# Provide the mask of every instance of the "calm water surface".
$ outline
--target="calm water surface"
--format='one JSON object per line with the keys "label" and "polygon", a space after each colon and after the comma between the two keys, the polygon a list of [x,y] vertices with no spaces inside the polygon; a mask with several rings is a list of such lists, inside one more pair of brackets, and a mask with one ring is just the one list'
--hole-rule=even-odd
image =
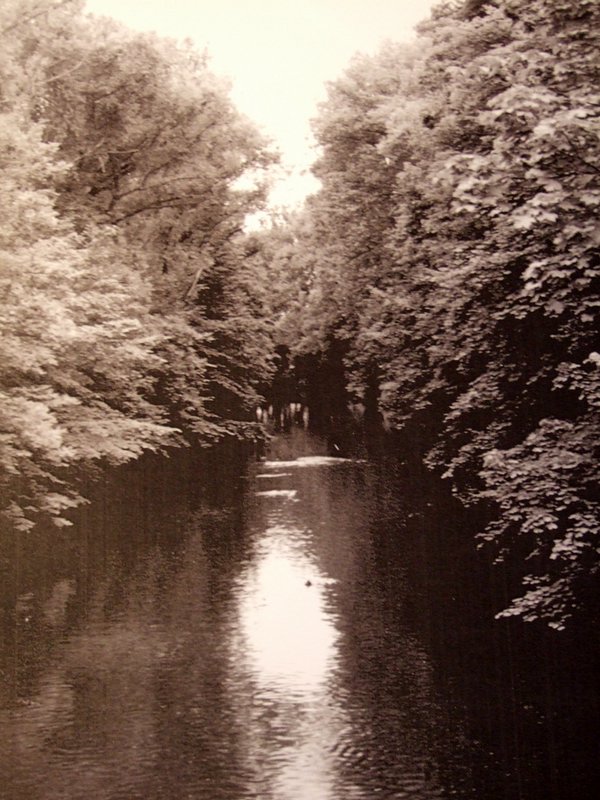
{"label": "calm water surface", "polygon": [[452,589],[441,593],[409,566],[420,561],[419,538],[398,537],[398,508],[386,501],[385,475],[364,461],[329,457],[323,442],[299,430],[275,440],[266,460],[252,465],[229,510],[179,509],[177,497],[167,496],[150,519],[140,519],[139,506],[126,531],[111,529],[128,516],[105,499],[79,532],[4,545],[0,731],[0,797],[10,800],[185,800],[340,800],[466,798],[517,800],[581,797],[574,787],[591,752],[572,744],[583,739],[571,710],[592,700],[583,686],[570,695],[542,671],[536,684],[511,664],[505,633],[452,632],[462,614]]}

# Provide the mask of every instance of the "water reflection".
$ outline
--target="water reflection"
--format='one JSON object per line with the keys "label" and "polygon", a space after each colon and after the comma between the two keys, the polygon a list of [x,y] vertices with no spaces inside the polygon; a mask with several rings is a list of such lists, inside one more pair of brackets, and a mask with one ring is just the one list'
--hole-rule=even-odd
{"label": "water reflection", "polygon": [[[49,648],[24,701],[2,712],[4,743],[0,749],[0,766],[10,800],[98,798],[160,800],[195,798],[202,800],[324,800],[411,797],[426,800],[439,796],[436,729],[449,733],[436,702],[427,654],[417,639],[386,611],[386,593],[378,583],[370,530],[370,489],[361,464],[326,456],[318,442],[302,433],[278,441],[268,461],[255,466],[247,483],[243,531],[223,518],[190,517],[176,537],[141,551],[137,562],[101,548],[75,555],[72,574],[65,571],[38,597],[36,586],[17,595],[16,614],[22,627],[37,619],[32,645]],[[70,628],[66,622],[74,606],[82,613],[80,624]]]}
{"label": "water reflection", "polygon": [[302,550],[302,531],[287,525],[267,527],[260,553],[244,577],[244,583],[238,589],[241,595],[240,614],[241,646],[264,691],[301,692],[308,693],[322,689],[333,663],[338,633],[331,615],[326,613],[322,589],[315,575],[316,567]]}
{"label": "water reflection", "polygon": [[[335,800],[335,757],[327,743],[336,739],[342,725],[340,709],[331,702],[331,680],[336,668],[338,630],[335,616],[324,595],[331,582],[322,574],[310,549],[311,530],[303,525],[295,503],[297,490],[280,489],[254,492],[263,501],[254,507],[249,526],[258,532],[258,542],[254,558],[240,578],[235,589],[239,604],[239,660],[251,691],[249,704],[241,704],[237,725],[254,744],[255,784],[260,796],[294,800]],[[272,477],[288,478],[292,473],[276,472],[280,462],[264,464],[265,468],[273,468]]]}
{"label": "water reflection", "polygon": [[[462,646],[436,660],[431,636],[425,635],[431,615],[420,625],[407,563],[421,558],[414,541],[389,528],[397,516],[381,506],[390,488],[371,464],[327,457],[324,445],[301,430],[275,441],[268,461],[252,466],[236,513],[188,509],[184,516],[180,497],[152,520],[148,535],[142,538],[130,513],[125,528],[103,508],[77,536],[52,533],[52,537],[0,543],[0,565],[9,564],[2,584],[0,684],[0,798],[7,800],[341,800],[468,798],[519,800],[571,796],[544,784],[543,735],[528,746],[537,759],[527,783],[522,752],[515,771],[510,749],[516,721],[508,719],[499,675],[508,671],[497,641],[486,658],[486,639],[464,633],[448,637],[452,642],[480,643],[469,661]],[[461,620],[432,596],[424,606],[456,625]],[[463,684],[449,668],[453,660],[465,664]],[[513,680],[511,709],[526,695]],[[519,725],[531,716],[524,703]]]}
{"label": "water reflection", "polygon": [[[435,759],[431,670],[425,653],[408,631],[403,632],[398,648],[387,654],[381,645],[391,634],[379,625],[385,597],[372,585],[374,558],[371,546],[369,488],[358,462],[312,453],[290,458],[288,438],[278,441],[280,449],[263,464],[256,477],[278,488],[258,489],[246,526],[257,536],[253,558],[239,577],[236,588],[241,632],[238,681],[245,681],[251,699],[238,710],[238,728],[247,734],[260,797],[288,800],[387,797],[437,798],[441,795]],[[438,708],[435,723],[439,729],[440,717]]]}

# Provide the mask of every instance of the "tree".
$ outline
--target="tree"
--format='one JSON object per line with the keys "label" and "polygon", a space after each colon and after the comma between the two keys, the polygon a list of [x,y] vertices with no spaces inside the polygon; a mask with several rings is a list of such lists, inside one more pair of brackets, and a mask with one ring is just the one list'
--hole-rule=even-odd
{"label": "tree", "polygon": [[0,246],[2,301],[0,316],[0,340],[3,489],[4,507],[21,528],[29,527],[39,509],[60,521],[62,511],[77,502],[77,492],[60,477],[66,467],[103,458],[116,463],[138,455],[144,448],[157,448],[173,441],[174,431],[164,424],[164,414],[147,400],[149,384],[148,369],[159,367],[161,360],[154,352],[150,321],[150,295],[129,265],[111,264],[110,274],[102,273],[113,254],[110,238],[98,234],[93,245],[86,245],[55,212],[52,185],[62,170],[55,160],[55,148],[41,141],[41,127],[24,120],[15,113],[4,113],[0,119],[0,158],[2,162],[0,193],[5,211]]}
{"label": "tree", "polygon": [[411,440],[429,443],[428,464],[444,473],[465,503],[492,502],[498,514],[483,536],[514,560],[529,553],[525,595],[508,610],[561,627],[583,597],[582,588],[598,570],[596,532],[590,521],[597,510],[591,470],[598,446],[597,367],[594,339],[598,277],[598,234],[594,214],[598,203],[597,96],[597,4],[499,0],[485,4],[441,4],[422,28],[418,52],[391,48],[351,69],[333,88],[316,130],[325,154],[316,168],[324,188],[311,204],[309,231],[299,243],[298,261],[307,265],[311,279],[305,305],[318,320],[304,325],[304,342],[325,352],[328,338],[346,342],[347,387],[358,397],[375,397],[388,422]]}
{"label": "tree", "polygon": [[[2,235],[2,365],[4,474],[3,509],[18,527],[29,527],[41,511],[66,525],[63,511],[81,500],[76,484],[95,464],[125,462],[144,451],[191,441],[200,443],[227,435],[256,436],[252,420],[257,388],[272,368],[265,326],[254,309],[253,277],[243,259],[243,218],[264,200],[264,171],[273,158],[258,134],[232,107],[224,87],[211,75],[204,60],[185,47],[128,32],[115,24],[88,20],[81,13],[81,2],[29,1],[4,5],[0,21],[2,86],[1,193],[6,211]],[[250,188],[243,189],[239,179],[251,172]]]}

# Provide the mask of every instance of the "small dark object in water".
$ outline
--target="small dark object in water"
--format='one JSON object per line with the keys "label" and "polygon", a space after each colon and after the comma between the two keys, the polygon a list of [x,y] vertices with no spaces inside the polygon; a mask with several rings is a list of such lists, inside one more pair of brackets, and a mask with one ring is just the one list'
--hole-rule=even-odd
{"label": "small dark object in water", "polygon": [[309,580],[308,580],[305,582],[305,586],[309,587],[312,586],[312,582]]}

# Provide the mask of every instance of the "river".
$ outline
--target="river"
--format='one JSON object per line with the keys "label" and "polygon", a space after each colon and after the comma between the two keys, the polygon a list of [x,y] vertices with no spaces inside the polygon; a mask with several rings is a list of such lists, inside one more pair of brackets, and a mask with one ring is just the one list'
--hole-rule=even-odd
{"label": "river", "polygon": [[[570,650],[557,632],[531,633],[520,623],[491,621],[493,597],[486,597],[477,609],[470,593],[479,579],[444,550],[443,540],[460,540],[460,520],[428,521],[414,497],[416,486],[402,486],[397,475],[367,459],[332,456],[324,441],[299,428],[275,438],[265,459],[251,463],[220,503],[191,502],[189,488],[204,476],[174,475],[180,492],[173,492],[149,473],[118,497],[97,499],[75,529],[3,541],[0,712],[0,797],[4,800],[366,800],[459,798],[483,800],[581,800],[594,794],[598,699],[590,657]],[[127,492],[147,493],[131,511]],[[227,478],[214,474],[216,496]]]}

